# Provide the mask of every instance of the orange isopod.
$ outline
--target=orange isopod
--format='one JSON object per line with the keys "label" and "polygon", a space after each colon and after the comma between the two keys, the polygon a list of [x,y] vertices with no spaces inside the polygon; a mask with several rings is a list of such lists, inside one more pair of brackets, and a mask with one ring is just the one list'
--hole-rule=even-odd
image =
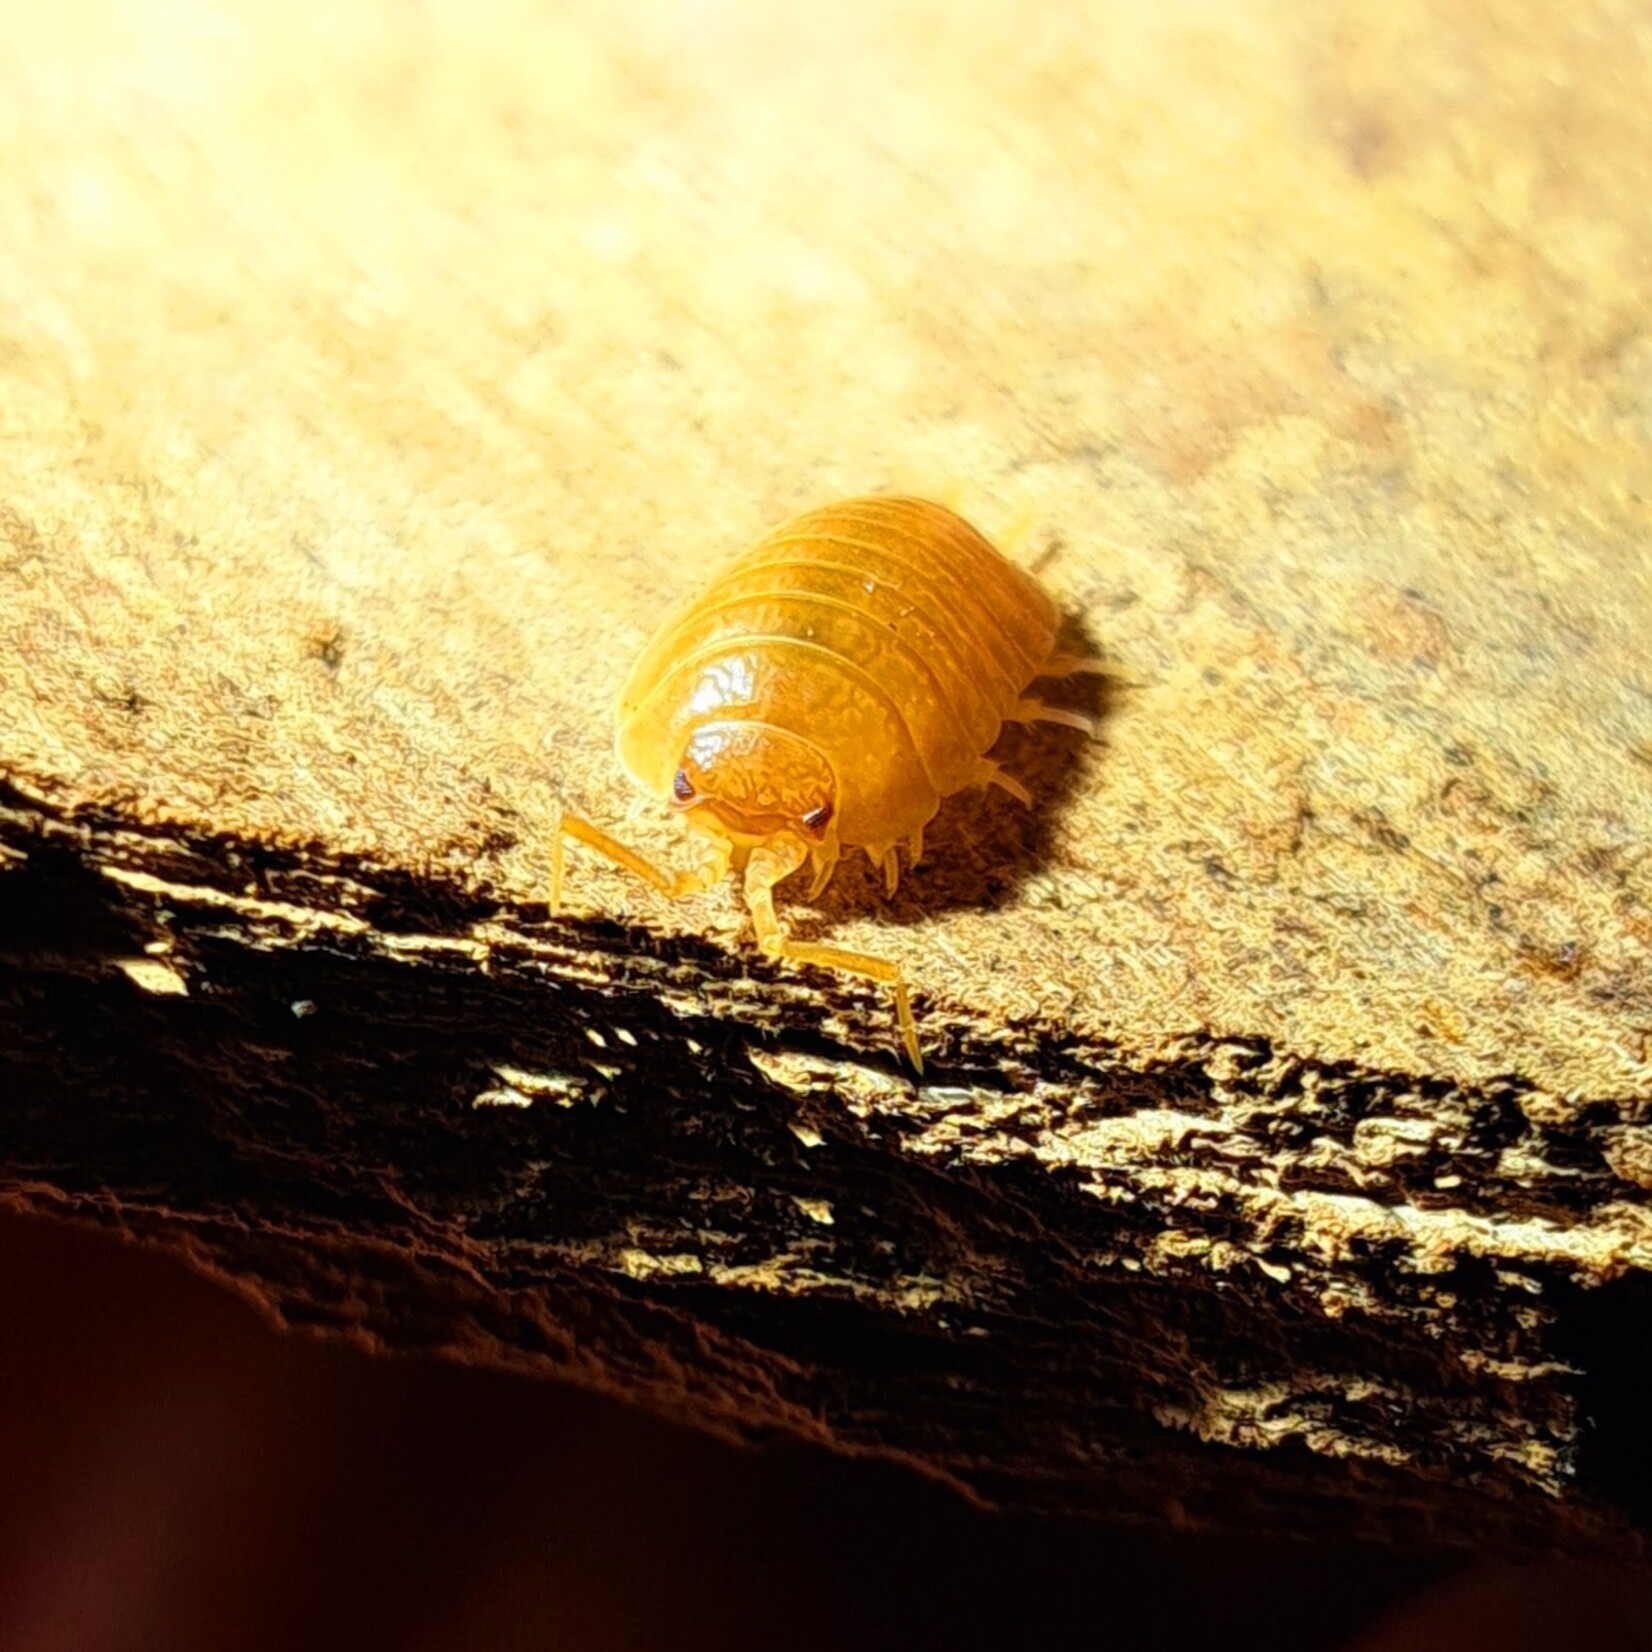
{"label": "orange isopod", "polygon": [[815,874],[811,898],[826,886],[844,848],[859,847],[883,870],[890,895],[897,888],[903,842],[913,863],[921,856],[924,829],[945,797],[973,785],[995,784],[1030,804],[1026,789],[987,755],[1005,722],[1053,721],[1091,730],[1089,718],[1025,697],[1034,679],[1103,669],[1098,661],[1054,653],[1059,611],[1038,585],[952,510],[916,498],[868,496],[816,509],[776,527],[715,577],[696,599],[669,618],[640,655],[619,700],[617,751],[631,778],[703,834],[704,864],[690,871],[668,872],[580,818],[563,814],[553,854],[552,910],[560,906],[563,835],[594,848],[675,899],[705,890],[738,868],[759,944],[765,955],[835,968],[891,986],[905,1046],[919,1072],[922,1061],[905,978],[896,962],[875,955],[793,940],[775,911],[773,888],[808,862]]}

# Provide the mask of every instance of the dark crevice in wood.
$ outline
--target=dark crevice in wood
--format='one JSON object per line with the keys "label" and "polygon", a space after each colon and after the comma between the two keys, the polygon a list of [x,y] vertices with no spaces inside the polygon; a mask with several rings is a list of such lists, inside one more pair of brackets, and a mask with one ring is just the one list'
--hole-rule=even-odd
{"label": "dark crevice in wood", "polygon": [[[927,1089],[833,1041],[765,965],[748,973],[776,995],[766,1020],[743,1011],[748,961],[696,941],[601,924],[555,924],[443,879],[53,809],[15,792],[0,810],[0,1190],[17,1200],[119,1225],[230,1278],[291,1324],[593,1383],[744,1439],[786,1433],[901,1458],[986,1499],[1150,1521],[1499,1549],[1633,1550],[1649,1477],[1645,1278],[1586,1286],[1565,1255],[1445,1257],[1422,1269],[1404,1228],[1324,1254],[1297,1216],[1262,1227],[1246,1190],[1305,1189],[1410,1209],[1562,1224],[1641,1194],[1608,1168],[1601,1133],[1630,1119],[1628,1104],[1597,1099],[1563,1130],[1533,1123],[1517,1076],[1471,1090],[1441,1081],[1295,1060],[1260,1040],[1207,1040],[1157,1063],[1025,1034],[993,1043],[960,1029]],[[1155,1110],[1186,1117],[1174,1143],[1121,1162],[1048,1152],[1063,1131]],[[1348,1151],[1368,1120],[1450,1120],[1386,1164],[1307,1163],[1326,1142]],[[819,1083],[774,1078],[775,1059],[823,1070]],[[143,959],[172,971],[182,991],[141,984]],[[500,927],[469,951],[457,943],[486,921]]]}

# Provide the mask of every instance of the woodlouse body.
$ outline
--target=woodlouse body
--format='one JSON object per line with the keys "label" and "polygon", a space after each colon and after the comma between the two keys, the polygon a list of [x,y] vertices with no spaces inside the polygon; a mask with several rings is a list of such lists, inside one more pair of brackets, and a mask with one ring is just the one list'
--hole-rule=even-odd
{"label": "woodlouse body", "polygon": [[738,557],[656,635],[637,661],[620,701],[618,747],[622,762],[642,788],[682,809],[695,808],[675,784],[679,771],[730,830],[791,828],[819,841],[804,817],[825,808],[841,845],[867,848],[881,865],[890,846],[923,829],[943,798],[977,781],[982,758],[1028,685],[1049,662],[1059,616],[1051,600],[967,523],[944,507],[914,499],[875,497],[828,506],[786,522]]}
{"label": "woodlouse body", "polygon": [[1005,721],[1056,720],[1088,728],[1088,720],[1024,698],[1034,678],[1095,667],[1094,662],[1053,657],[1059,612],[1034,582],[953,511],[919,499],[877,496],[852,499],[798,516],[757,541],[661,628],[636,662],[619,702],[617,747],[622,764],[640,786],[684,816],[713,846],[707,866],[695,873],[668,874],[584,822],[564,816],[563,829],[677,896],[706,887],[739,864],[760,944],[766,952],[856,972],[894,986],[908,1050],[921,1063],[900,970],[889,960],[791,940],[774,913],[772,888],[808,859],[822,888],[845,847],[862,847],[896,888],[901,841],[918,858],[924,828],[945,797],[973,784],[996,783],[1028,802],[1024,789],[986,756]]}

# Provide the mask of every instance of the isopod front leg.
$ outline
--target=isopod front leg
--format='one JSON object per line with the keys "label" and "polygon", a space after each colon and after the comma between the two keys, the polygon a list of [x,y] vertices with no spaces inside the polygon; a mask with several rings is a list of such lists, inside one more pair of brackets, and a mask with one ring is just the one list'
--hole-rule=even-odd
{"label": "isopod front leg", "polygon": [[669,899],[682,899],[712,888],[728,874],[732,850],[727,843],[710,844],[707,858],[700,867],[679,871],[663,868],[584,819],[562,811],[552,841],[549,910],[553,916],[560,912],[564,877],[564,840],[578,841],[648,883]]}
{"label": "isopod front leg", "polygon": [[802,845],[786,839],[777,839],[753,849],[746,868],[744,890],[760,948],[766,956],[834,969],[890,986],[893,994],[904,1047],[916,1073],[923,1074],[923,1063],[907,984],[898,963],[875,955],[830,946],[792,940],[774,908],[773,888],[800,865],[808,852]]}

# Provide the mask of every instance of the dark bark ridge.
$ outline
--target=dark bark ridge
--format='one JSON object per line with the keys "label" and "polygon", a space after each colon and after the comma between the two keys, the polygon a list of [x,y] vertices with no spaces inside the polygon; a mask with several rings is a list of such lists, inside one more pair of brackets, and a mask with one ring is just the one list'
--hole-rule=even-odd
{"label": "dark bark ridge", "polygon": [[1188,1034],[1145,1056],[1035,1027],[956,1026],[922,1084],[829,1030],[867,1016],[865,994],[684,937],[508,907],[446,869],[422,873],[188,832],[0,789],[0,1198],[118,1226],[228,1279],[291,1325],[587,1382],[743,1439],[785,1435],[903,1458],[985,1500],[1139,1520],[1493,1549],[1635,1552],[1648,1506],[1652,1296],[1641,1254],[1646,1110],[1626,1097],[1553,1105],[1514,1075],[1483,1086],[1304,1060],[1255,1040]]}

